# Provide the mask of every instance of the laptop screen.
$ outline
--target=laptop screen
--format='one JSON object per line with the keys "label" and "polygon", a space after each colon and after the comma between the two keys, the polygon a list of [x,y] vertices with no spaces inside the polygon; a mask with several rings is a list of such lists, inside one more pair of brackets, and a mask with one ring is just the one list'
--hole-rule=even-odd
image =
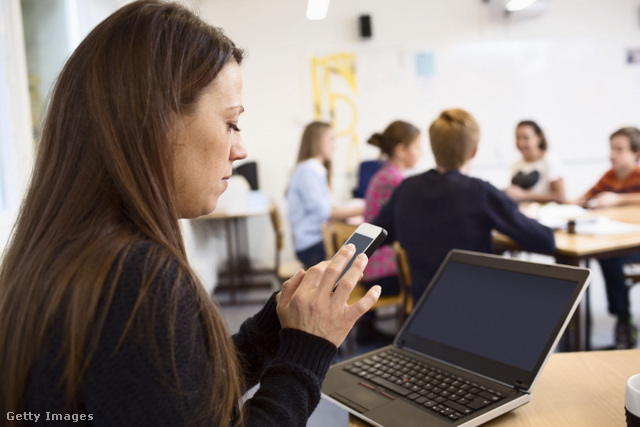
{"label": "laptop screen", "polygon": [[494,257],[472,257],[467,260],[463,254],[456,254],[445,262],[432,282],[399,336],[402,346],[413,348],[426,355],[510,385],[521,383],[526,390],[534,380],[568,314],[581,291],[580,277],[588,276],[586,270],[560,266],[528,263]]}

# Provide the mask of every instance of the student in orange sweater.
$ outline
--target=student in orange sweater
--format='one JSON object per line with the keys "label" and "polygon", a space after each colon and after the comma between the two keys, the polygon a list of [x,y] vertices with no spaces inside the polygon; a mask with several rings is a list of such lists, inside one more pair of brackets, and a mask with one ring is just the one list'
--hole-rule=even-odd
{"label": "student in orange sweater", "polygon": [[[592,209],[635,203],[640,203],[640,167],[637,162],[640,158],[640,130],[634,127],[625,127],[614,132],[610,138],[610,153],[611,169],[604,174],[597,183],[580,198],[575,202]],[[610,313],[618,317],[615,330],[615,347],[620,349],[636,347],[637,342],[638,329],[631,319],[628,294],[626,287],[623,269],[624,264],[631,259],[640,258],[640,254],[636,253],[632,255],[614,257],[599,260],[605,282]]]}

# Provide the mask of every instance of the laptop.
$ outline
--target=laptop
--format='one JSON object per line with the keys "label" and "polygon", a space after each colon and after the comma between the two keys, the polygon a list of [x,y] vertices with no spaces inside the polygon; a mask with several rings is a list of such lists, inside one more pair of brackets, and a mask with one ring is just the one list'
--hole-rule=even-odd
{"label": "laptop", "polygon": [[451,250],[392,344],[334,365],[329,370],[322,388],[322,396],[374,426],[399,427],[477,426],[530,402],[532,389],[550,355],[556,347],[589,282],[591,273],[588,269],[555,264],[542,264],[494,255],[460,250]]}

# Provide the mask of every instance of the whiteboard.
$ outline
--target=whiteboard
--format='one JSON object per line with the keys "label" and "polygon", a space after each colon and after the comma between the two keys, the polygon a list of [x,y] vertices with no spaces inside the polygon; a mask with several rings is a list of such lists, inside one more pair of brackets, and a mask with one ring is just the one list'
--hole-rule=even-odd
{"label": "whiteboard", "polygon": [[[478,119],[481,129],[481,142],[476,164],[485,166],[509,164],[520,156],[515,147],[514,131],[517,123],[525,119],[536,120],[545,132],[551,151],[566,163],[608,159],[608,135],[623,126],[640,126],[640,65],[626,63],[627,50],[633,47],[620,40],[540,40],[485,41],[430,48],[392,49],[363,49],[357,52],[361,133],[363,137],[380,130],[391,121],[399,118],[411,121],[424,131],[443,109],[456,107],[466,109]],[[433,57],[432,69],[426,72],[418,68],[425,53]]]}

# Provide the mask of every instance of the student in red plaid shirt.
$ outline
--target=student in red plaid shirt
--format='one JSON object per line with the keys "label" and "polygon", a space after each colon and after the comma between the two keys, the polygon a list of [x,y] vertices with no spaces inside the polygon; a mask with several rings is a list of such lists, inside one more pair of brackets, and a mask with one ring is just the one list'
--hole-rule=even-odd
{"label": "student in red plaid shirt", "polygon": [[[379,148],[386,161],[370,180],[365,195],[365,204],[364,217],[365,221],[370,222],[376,217],[380,209],[390,198],[394,190],[404,180],[404,170],[414,168],[422,153],[421,144],[421,137],[419,129],[409,123],[402,121],[394,121],[381,133],[374,133],[367,142]],[[394,249],[389,245],[383,245],[370,258],[361,281],[364,285],[369,287],[377,284],[382,287],[382,295],[393,295],[399,292]],[[360,322],[357,335],[358,342],[365,342],[373,340],[377,334],[373,326],[373,313],[364,316]]]}
{"label": "student in red plaid shirt", "polygon": [[[633,127],[625,127],[614,132],[610,137],[610,154],[611,168],[600,179],[597,183],[575,202],[586,207],[595,209],[636,203],[640,203],[640,167],[637,163],[640,159],[640,129]],[[631,316],[629,296],[624,273],[624,265],[628,262],[637,262],[640,257],[640,253],[598,259],[600,264],[605,283],[609,312],[617,318],[614,334],[615,343],[613,348],[620,349],[635,348],[638,342],[638,328]]]}

